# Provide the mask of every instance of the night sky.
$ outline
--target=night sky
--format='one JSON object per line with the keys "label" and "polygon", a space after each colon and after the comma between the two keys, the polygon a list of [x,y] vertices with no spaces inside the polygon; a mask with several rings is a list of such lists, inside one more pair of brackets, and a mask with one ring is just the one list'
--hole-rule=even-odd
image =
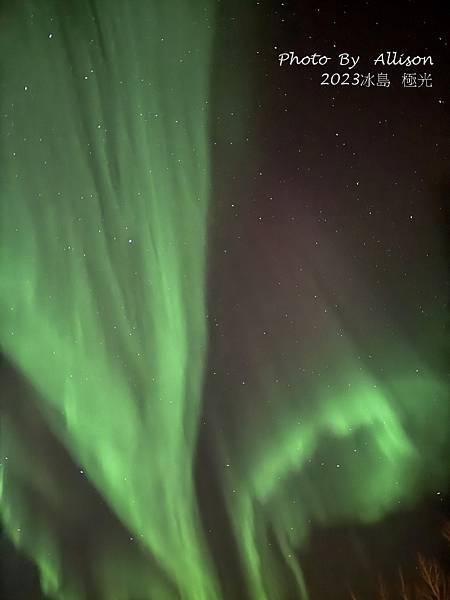
{"label": "night sky", "polygon": [[[447,14],[441,2],[258,2],[198,0],[14,0],[0,2],[0,258],[1,422],[0,586],[6,600],[331,600],[380,598],[380,586],[386,586],[390,598],[426,599],[417,554],[448,569],[448,546],[441,531],[449,518],[448,289],[448,243],[449,147]],[[433,65],[380,65],[373,60],[389,53],[432,58]],[[332,58],[326,66],[280,63],[280,54],[293,52],[300,59],[315,54]],[[338,64],[340,52],[361,58],[352,70]],[[399,568],[408,591],[400,596]]]}

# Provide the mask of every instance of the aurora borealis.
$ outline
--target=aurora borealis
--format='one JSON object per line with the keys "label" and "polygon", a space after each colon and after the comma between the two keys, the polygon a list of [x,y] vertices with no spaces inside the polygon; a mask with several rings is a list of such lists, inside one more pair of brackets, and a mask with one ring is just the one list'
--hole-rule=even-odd
{"label": "aurora borealis", "polygon": [[[4,2],[0,23],[0,112],[1,344],[4,357],[1,426],[1,520],[5,535],[37,568],[42,594],[61,600],[274,600],[314,598],[301,558],[315,529],[349,523],[371,525],[400,510],[411,510],[429,495],[445,495],[448,473],[448,389],[442,364],[446,322],[444,245],[436,210],[407,200],[403,192],[383,190],[389,170],[363,157],[351,191],[338,189],[336,172],[349,170],[330,155],[330,190],[323,192],[323,175],[312,192],[309,173],[302,182],[291,176],[293,138],[277,142],[277,130],[290,131],[285,118],[269,119],[279,100],[270,99],[261,113],[261,98],[270,97],[265,71],[277,73],[277,50],[271,66],[256,64],[269,20],[253,8],[202,0],[136,1],[92,0]],[[365,214],[375,212],[373,196],[386,203],[375,219],[376,244],[389,249],[382,258],[367,248],[365,225],[355,217],[362,196]],[[306,99],[295,136],[322,126],[306,118],[315,105]],[[296,156],[307,165],[316,143],[303,143]],[[323,130],[320,144],[334,143],[343,133]],[[241,37],[227,29],[235,20]]]}

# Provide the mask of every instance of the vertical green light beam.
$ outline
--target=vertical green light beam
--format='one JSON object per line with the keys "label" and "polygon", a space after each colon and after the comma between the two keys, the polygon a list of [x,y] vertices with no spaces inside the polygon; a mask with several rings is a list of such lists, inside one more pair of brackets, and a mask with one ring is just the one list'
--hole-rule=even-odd
{"label": "vertical green light beam", "polygon": [[[2,179],[1,337],[4,351],[40,392],[42,410],[54,431],[122,521],[152,555],[183,598],[214,598],[215,586],[205,554],[194,498],[192,470],[206,347],[205,322],[205,247],[209,184],[207,134],[210,48],[213,22],[209,3],[174,0],[167,2],[26,3],[11,14],[8,32],[3,27],[1,112],[8,115],[9,130],[3,132],[1,143]],[[13,505],[14,448],[3,448],[11,457],[3,478],[2,516],[15,540],[31,554],[47,577],[48,593],[70,597],[49,542],[27,538],[23,507]]]}

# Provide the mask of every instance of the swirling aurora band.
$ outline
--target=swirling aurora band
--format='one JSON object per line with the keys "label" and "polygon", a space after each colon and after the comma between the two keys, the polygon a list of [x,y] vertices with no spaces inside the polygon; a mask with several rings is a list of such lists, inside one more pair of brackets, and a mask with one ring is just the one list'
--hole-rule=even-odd
{"label": "swirling aurora band", "polygon": [[[9,17],[9,28],[3,27],[1,60],[2,80],[1,113],[14,116],[2,130],[1,153],[1,337],[3,352],[35,390],[30,401],[40,419],[82,473],[83,489],[50,465],[39,438],[24,437],[19,420],[5,410],[2,416],[2,522],[9,536],[38,566],[43,589],[50,597],[74,600],[85,598],[216,600],[224,597],[198,505],[194,474],[208,350],[207,308],[208,214],[213,208],[209,143],[211,75],[214,12],[209,2],[174,0],[167,2],[77,2],[58,7],[54,2],[25,2]],[[283,584],[288,572],[299,597],[308,597],[296,551],[304,545],[311,523],[330,523],[345,519],[369,522],[380,518],[401,499],[414,499],[422,485],[424,465],[434,462],[445,433],[436,423],[445,421],[444,387],[425,367],[383,385],[358,363],[350,336],[340,345],[339,365],[318,388],[305,390],[295,376],[295,356],[287,362],[269,351],[263,357],[265,373],[254,373],[262,417],[250,423],[232,440],[217,426],[213,456],[221,475],[222,494],[250,597],[256,600],[283,598]],[[67,555],[60,531],[90,519],[84,489],[90,485],[130,535],[129,545],[113,538],[97,541],[87,572]],[[332,438],[338,448],[352,448],[363,431],[366,445],[345,468],[311,473],[307,465],[325,439]],[[293,384],[283,393],[272,381],[283,370]],[[416,365],[414,353],[404,348],[403,363]],[[305,411],[304,394],[321,398]],[[243,405],[248,387],[235,393]],[[431,427],[435,446],[426,446]]]}

